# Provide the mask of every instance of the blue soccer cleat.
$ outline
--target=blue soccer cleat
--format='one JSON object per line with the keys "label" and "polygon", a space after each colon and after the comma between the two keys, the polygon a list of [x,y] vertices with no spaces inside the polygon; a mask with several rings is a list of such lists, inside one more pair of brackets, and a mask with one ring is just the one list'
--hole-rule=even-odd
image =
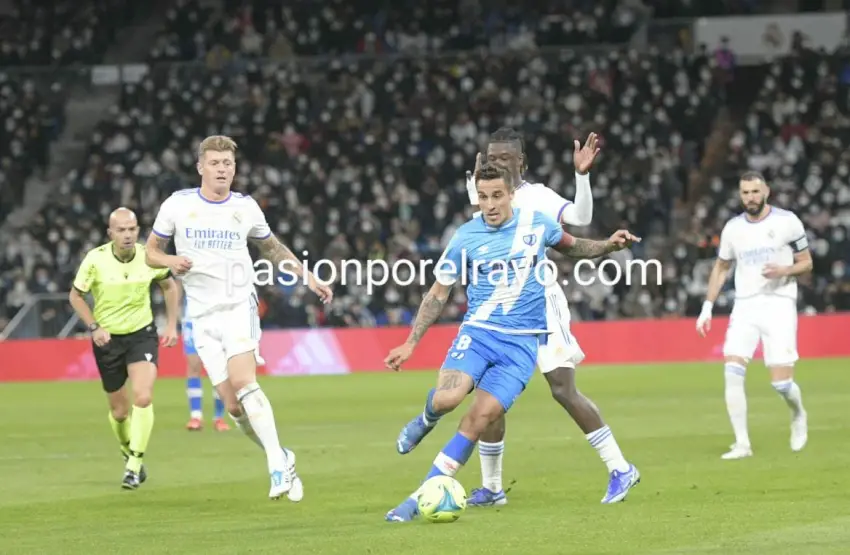
{"label": "blue soccer cleat", "polygon": [[406,454],[412,451],[434,428],[436,423],[430,425],[426,424],[421,413],[408,423],[401,431],[397,439],[397,450],[399,454]]}
{"label": "blue soccer cleat", "polygon": [[389,522],[408,522],[414,520],[418,514],[418,507],[416,501],[409,497],[398,506],[387,513],[384,519]]}
{"label": "blue soccer cleat", "polygon": [[494,492],[486,488],[479,488],[472,490],[471,494],[467,501],[467,505],[470,506],[487,507],[501,505],[505,505],[507,501],[506,493],[502,490]]}
{"label": "blue soccer cleat", "polygon": [[607,493],[601,502],[605,504],[617,503],[623,501],[633,487],[640,483],[641,478],[638,469],[630,463],[628,471],[622,472],[615,470],[611,472]]}

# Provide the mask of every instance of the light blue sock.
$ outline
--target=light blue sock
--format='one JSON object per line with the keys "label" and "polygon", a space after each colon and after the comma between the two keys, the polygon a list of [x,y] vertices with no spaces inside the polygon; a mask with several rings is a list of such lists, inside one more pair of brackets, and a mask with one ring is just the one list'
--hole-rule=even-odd
{"label": "light blue sock", "polygon": [[468,460],[473,452],[475,446],[475,442],[471,441],[465,437],[458,431],[436,457],[428,474],[426,480],[434,476],[443,475],[453,477]]}
{"label": "light blue sock", "polygon": [[[426,481],[435,476],[443,475],[453,477],[459,470],[469,459],[475,447],[475,442],[471,441],[457,432],[436,457],[425,479]],[[418,489],[410,495],[408,499],[415,502],[418,494]]]}
{"label": "light blue sock", "polygon": [[202,401],[203,391],[200,377],[189,377],[187,380],[187,396],[189,400],[190,416],[192,418],[202,418]]}
{"label": "light blue sock", "polygon": [[426,425],[431,426],[435,425],[443,415],[445,413],[439,413],[433,409],[433,399],[436,389],[432,387],[427,396],[425,406],[423,413],[423,420]]}
{"label": "light blue sock", "polygon": [[214,402],[214,418],[219,419],[223,418],[224,412],[224,404],[217,393],[214,389],[213,393],[215,401]]}

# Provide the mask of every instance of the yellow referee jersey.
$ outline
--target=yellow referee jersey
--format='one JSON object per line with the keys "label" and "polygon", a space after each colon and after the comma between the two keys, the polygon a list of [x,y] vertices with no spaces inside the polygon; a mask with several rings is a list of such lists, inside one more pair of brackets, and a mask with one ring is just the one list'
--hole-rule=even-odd
{"label": "yellow referee jersey", "polygon": [[120,260],[114,255],[112,242],[89,250],[79,268],[73,285],[82,295],[91,292],[94,298],[94,310],[93,315],[97,324],[111,334],[124,335],[138,331],[153,322],[150,287],[152,282],[163,280],[170,276],[169,268],[155,269],[148,266],[145,261],[144,245],[136,244],[134,257],[126,262]]}

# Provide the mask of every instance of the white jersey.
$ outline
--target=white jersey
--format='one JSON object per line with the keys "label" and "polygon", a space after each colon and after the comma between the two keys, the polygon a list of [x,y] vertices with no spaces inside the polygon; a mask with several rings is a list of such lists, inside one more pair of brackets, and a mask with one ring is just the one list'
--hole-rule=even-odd
{"label": "white jersey", "polygon": [[254,267],[248,248],[248,238],[262,239],[271,236],[271,230],[260,207],[252,197],[233,192],[223,201],[213,203],[201,196],[199,188],[176,191],[161,206],[153,227],[153,232],[160,237],[173,238],[177,255],[189,258],[192,262],[192,268],[182,279],[187,301],[186,315],[193,320],[215,309],[256,299],[256,290],[254,286]]}
{"label": "white jersey", "polygon": [[722,259],[736,262],[734,277],[736,301],[764,295],[786,297],[797,300],[797,283],[794,277],[771,279],[766,278],[761,274],[766,263],[785,266],[794,264],[794,254],[808,248],[807,236],[801,220],[792,212],[771,206],[768,215],[758,222],[750,222],[743,213],[727,222],[721,234],[718,256]]}

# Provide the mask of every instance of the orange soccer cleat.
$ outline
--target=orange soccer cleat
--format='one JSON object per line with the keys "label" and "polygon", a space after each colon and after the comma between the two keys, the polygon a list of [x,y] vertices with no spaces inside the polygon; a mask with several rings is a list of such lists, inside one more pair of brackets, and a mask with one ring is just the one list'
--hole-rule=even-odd
{"label": "orange soccer cleat", "polygon": [[231,428],[230,427],[224,419],[220,418],[216,419],[215,418],[214,424],[215,430],[221,432],[227,431]]}
{"label": "orange soccer cleat", "polygon": [[191,418],[187,424],[186,429],[190,431],[201,431],[203,427],[203,421],[199,418]]}

